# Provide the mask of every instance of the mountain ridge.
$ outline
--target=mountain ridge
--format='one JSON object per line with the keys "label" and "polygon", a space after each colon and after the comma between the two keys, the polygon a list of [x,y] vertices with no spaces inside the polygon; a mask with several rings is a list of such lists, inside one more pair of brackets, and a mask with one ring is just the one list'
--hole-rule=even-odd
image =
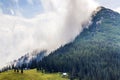
{"label": "mountain ridge", "polygon": [[92,22],[92,23],[89,27],[89,28],[84,29],[82,33],[81,32],[74,41],[64,46],[53,52],[47,57],[43,58],[43,60],[39,62],[39,67],[37,68],[41,70],[43,69],[47,72],[69,72],[71,80],[75,78],[77,78],[80,80],[118,80],[120,79],[119,75],[120,76],[119,72],[120,70],[120,61],[119,63],[120,57],[120,34],[120,14],[109,9],[102,7],[101,10],[96,13],[96,15],[93,15]]}

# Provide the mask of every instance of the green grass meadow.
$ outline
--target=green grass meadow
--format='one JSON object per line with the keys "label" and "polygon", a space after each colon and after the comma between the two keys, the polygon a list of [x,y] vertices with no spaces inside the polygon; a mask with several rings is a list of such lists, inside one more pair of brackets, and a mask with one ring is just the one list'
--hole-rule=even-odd
{"label": "green grass meadow", "polygon": [[19,73],[16,73],[12,70],[6,72],[0,73],[0,80],[68,80],[68,78],[62,78],[62,74],[58,73],[51,73],[53,74],[49,73],[46,73],[38,72],[34,69],[30,70],[25,70],[23,74]]}

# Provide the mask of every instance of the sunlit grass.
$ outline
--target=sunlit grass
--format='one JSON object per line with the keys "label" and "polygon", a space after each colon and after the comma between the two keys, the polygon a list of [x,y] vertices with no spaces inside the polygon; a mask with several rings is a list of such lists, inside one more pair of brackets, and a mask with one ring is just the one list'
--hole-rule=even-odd
{"label": "sunlit grass", "polygon": [[19,73],[14,73],[14,71],[13,70],[7,71],[9,72],[0,73],[0,80],[69,80],[66,78],[62,78],[62,75],[58,73],[51,73],[53,74],[48,73],[44,73],[38,72],[34,69],[32,70],[28,70],[24,71],[24,73],[23,74]]}

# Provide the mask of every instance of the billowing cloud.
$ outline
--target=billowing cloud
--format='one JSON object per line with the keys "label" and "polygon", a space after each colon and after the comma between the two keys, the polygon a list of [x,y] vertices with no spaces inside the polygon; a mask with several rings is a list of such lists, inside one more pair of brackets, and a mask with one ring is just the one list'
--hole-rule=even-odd
{"label": "billowing cloud", "polygon": [[28,19],[26,18],[16,16],[12,16],[1,14],[0,15],[0,56],[0,66],[4,65],[5,63],[13,60],[18,58],[23,55],[27,53],[37,49],[38,50],[47,49],[48,51],[49,52],[54,50],[67,43],[71,41],[83,30],[83,26],[82,25],[89,22],[91,18],[91,13],[92,15],[93,10],[95,10],[98,5],[92,0],[41,0],[42,5],[44,9],[44,13],[38,15],[33,18]]}

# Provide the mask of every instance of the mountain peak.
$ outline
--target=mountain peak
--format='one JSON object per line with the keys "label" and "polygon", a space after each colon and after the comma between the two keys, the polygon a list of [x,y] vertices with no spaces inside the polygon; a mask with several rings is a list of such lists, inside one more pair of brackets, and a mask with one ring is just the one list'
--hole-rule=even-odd
{"label": "mountain peak", "polygon": [[[102,7],[98,7],[95,14],[92,17],[92,23],[89,27],[89,28],[84,29],[80,35],[72,42],[60,48],[59,49],[52,53],[47,57],[43,58],[44,59],[40,62],[40,66],[39,67],[49,72],[70,72],[71,75],[79,78],[79,80],[89,80],[87,79],[93,80],[97,80],[98,78],[101,80],[120,80],[120,73],[119,75],[120,67],[120,26],[120,14],[109,9]],[[45,63],[47,64],[42,64]]]}
{"label": "mountain peak", "polygon": [[101,6],[96,9],[97,12],[95,16],[100,16],[105,18],[109,18],[113,19],[114,17],[114,19],[118,17],[120,17],[119,13],[107,8]]}

